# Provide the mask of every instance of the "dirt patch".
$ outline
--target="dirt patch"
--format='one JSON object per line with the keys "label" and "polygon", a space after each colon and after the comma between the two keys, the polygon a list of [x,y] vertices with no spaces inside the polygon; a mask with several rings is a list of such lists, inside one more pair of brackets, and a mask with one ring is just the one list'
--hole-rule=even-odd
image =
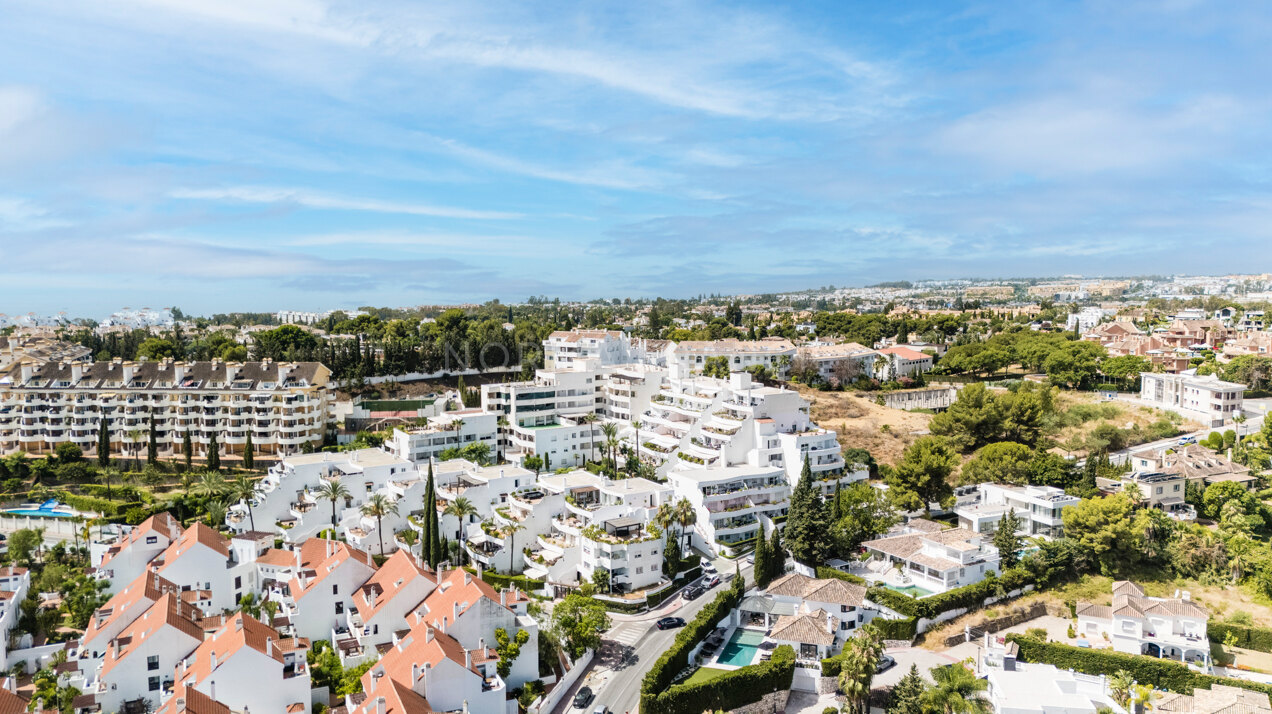
{"label": "dirt patch", "polygon": [[1132,446],[1165,437],[1154,437],[1148,427],[1161,419],[1173,420],[1178,433],[1192,432],[1202,428],[1198,423],[1181,419],[1173,413],[1124,401],[1102,401],[1096,393],[1084,392],[1058,391],[1055,396],[1057,411],[1062,415],[1075,412],[1097,415],[1082,423],[1065,425],[1053,436],[1059,453],[1086,456],[1086,451],[1082,446],[1088,436],[1102,424],[1110,424],[1120,429],[1128,429],[1133,425],[1139,428],[1139,438],[1131,438],[1127,445]]}
{"label": "dirt patch", "polygon": [[824,392],[800,386],[799,393],[811,402],[810,416],[819,426],[836,431],[841,448],[866,448],[878,462],[893,465],[899,462],[905,448],[921,435],[926,434],[932,415],[892,409],[874,403],[872,394],[864,393],[862,397],[850,392]]}

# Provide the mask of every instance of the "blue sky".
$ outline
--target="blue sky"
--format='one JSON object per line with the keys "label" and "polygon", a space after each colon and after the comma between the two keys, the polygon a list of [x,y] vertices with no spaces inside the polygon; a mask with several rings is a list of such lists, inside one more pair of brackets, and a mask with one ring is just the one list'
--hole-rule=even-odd
{"label": "blue sky", "polygon": [[526,298],[534,293],[574,298],[766,291],[932,277],[1266,271],[1272,252],[1272,199],[1269,195],[1272,6],[1260,2],[924,3],[670,3],[334,2],[307,0],[0,1],[0,313],[57,312],[99,317],[123,306],[179,305],[188,312],[329,308]]}

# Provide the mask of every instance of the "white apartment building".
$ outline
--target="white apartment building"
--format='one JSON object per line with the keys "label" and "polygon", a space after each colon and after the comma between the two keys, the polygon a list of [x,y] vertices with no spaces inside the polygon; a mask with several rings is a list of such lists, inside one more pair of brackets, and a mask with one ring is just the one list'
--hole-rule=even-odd
{"label": "white apartment building", "polygon": [[644,349],[640,340],[632,340],[625,332],[602,330],[574,330],[570,331],[555,331],[543,340],[545,368],[549,370],[571,370],[581,362],[588,362],[600,367],[644,362]]}
{"label": "white apartment building", "polygon": [[10,641],[10,635],[16,627],[21,614],[20,607],[30,588],[30,575],[27,568],[16,566],[7,566],[0,569],[0,658],[7,658]]}
{"label": "white apartment building", "polygon": [[1076,312],[1071,313],[1066,317],[1065,330],[1072,331],[1076,328],[1079,334],[1085,334],[1095,328],[1105,317],[1105,312],[1102,308],[1091,306]]}
{"label": "white apartment building", "polygon": [[38,366],[26,364],[0,382],[0,451],[46,454],[62,442],[72,442],[88,453],[95,453],[101,421],[108,418],[112,452],[135,455],[144,452],[150,424],[154,419],[160,451],[174,456],[180,452],[184,435],[188,433],[199,457],[204,456],[214,435],[222,455],[241,453],[250,433],[256,454],[280,455],[300,453],[304,444],[320,445],[331,417],[332,399],[331,371],[319,363],[275,363],[268,360],[247,363],[203,362],[126,362],[118,360],[97,363],[53,362]]}
{"label": "white apartment building", "polygon": [[995,714],[1094,714],[1106,710],[1119,714],[1127,714],[1125,709],[1118,705],[1110,693],[1106,676],[1083,674],[1046,664],[1016,662],[1013,657],[1009,666],[989,668],[987,674],[988,687],[987,694]]}
{"label": "white apartment building", "polygon": [[636,419],[648,409],[650,401],[659,390],[667,375],[667,370],[642,364],[624,364],[613,368],[604,370],[601,375],[601,399],[598,405],[598,413],[607,419],[628,422]]}
{"label": "white apartment building", "polygon": [[580,419],[584,416],[596,412],[600,396],[600,377],[585,361],[574,364],[575,370],[538,370],[533,381],[482,385],[482,409],[508,422],[500,428],[500,446],[507,460],[519,463],[527,456],[536,455],[544,459],[546,470],[583,465],[586,456],[597,442],[603,442],[599,423],[587,424]]}
{"label": "white apartment building", "polygon": [[156,327],[161,328],[172,328],[176,322],[174,314],[170,308],[153,309],[146,307],[135,309],[126,307],[114,313],[98,324],[100,328],[123,327],[130,329],[136,329]]}
{"label": "white apartment building", "polygon": [[999,572],[1000,556],[990,537],[964,528],[947,529],[930,521],[912,521],[884,537],[861,544],[872,559],[865,565],[871,573],[866,577],[894,586],[914,586],[930,592],[940,592],[979,582],[989,572]]}
{"label": "white apartment building", "polygon": [[1113,582],[1113,600],[1110,606],[1079,602],[1076,607],[1078,636],[1109,640],[1116,651],[1137,655],[1141,654],[1195,663],[1209,671],[1210,663],[1210,645],[1207,633],[1208,613],[1204,607],[1191,599],[1188,591],[1176,592],[1175,598],[1156,598],[1146,596],[1142,588],[1131,581]]}
{"label": "white apartment building", "polygon": [[489,449],[489,458],[495,463],[499,454],[498,414],[474,408],[444,413],[428,421],[427,427],[397,427],[385,442],[383,448],[389,453],[401,459],[417,464],[424,464],[431,460],[441,460],[441,453],[450,449],[462,448],[475,443],[485,444]]}
{"label": "white apartment building", "polygon": [[934,365],[934,360],[932,356],[907,346],[902,345],[883,348],[878,351],[879,359],[876,360],[875,377],[884,381],[910,377],[930,371]]}
{"label": "white apartment building", "polygon": [[1190,370],[1180,374],[1141,373],[1141,399],[1153,406],[1178,412],[1186,417],[1198,420],[1208,426],[1218,426],[1242,414],[1243,394],[1249,388],[1245,385],[1224,381],[1212,375],[1198,376]]}
{"label": "white apartment building", "polygon": [[849,382],[859,378],[871,378],[875,376],[875,365],[878,353],[874,350],[854,342],[849,343],[809,345],[798,347],[798,357],[814,365],[820,378],[825,381],[842,378]]}
{"label": "white apartment building", "polygon": [[726,357],[731,371],[741,371],[753,366],[764,366],[777,376],[785,376],[790,361],[798,354],[795,346],[785,338],[774,337],[752,341],[729,339],[710,341],[687,341],[670,344],[667,348],[667,363],[673,377],[678,378],[701,372],[707,359],[718,357]]}
{"label": "white apartment building", "polygon": [[1062,509],[1078,505],[1080,498],[1066,494],[1062,489],[1048,486],[1019,486],[984,483],[980,485],[975,493],[959,499],[954,510],[959,520],[959,526],[972,532],[989,535],[996,531],[1003,516],[1012,511],[1021,523],[1016,533],[1028,537],[1058,538],[1063,536]]}

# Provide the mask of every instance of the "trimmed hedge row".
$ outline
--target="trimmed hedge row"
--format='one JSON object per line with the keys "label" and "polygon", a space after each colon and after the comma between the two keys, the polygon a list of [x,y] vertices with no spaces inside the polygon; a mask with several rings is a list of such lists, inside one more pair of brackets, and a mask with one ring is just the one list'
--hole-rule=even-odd
{"label": "trimmed hedge row", "polygon": [[818,566],[816,570],[816,577],[820,579],[836,579],[860,585],[866,585],[867,581],[859,576],[828,566]]}
{"label": "trimmed hedge row", "polygon": [[1048,663],[1062,669],[1071,669],[1092,675],[1109,674],[1125,669],[1136,681],[1153,683],[1156,687],[1183,694],[1191,694],[1194,688],[1208,688],[1217,683],[1272,695],[1272,685],[1243,680],[1211,676],[1197,672],[1185,664],[1169,660],[1110,651],[1082,648],[1042,641],[1026,636],[1011,634],[1006,638],[1019,646],[1019,659],[1026,662]]}
{"label": "trimmed hedge row", "polygon": [[[480,575],[481,579],[493,587],[500,589],[506,589],[514,586],[522,590],[538,592],[545,586],[545,582],[522,575],[503,575],[487,569],[482,571]],[[475,568],[465,566],[465,570],[473,574],[478,574]]]}
{"label": "trimmed hedge row", "polygon": [[[974,609],[982,606],[986,599],[1037,583],[1034,576],[1022,568],[1012,568],[999,575],[991,571],[980,582],[918,599],[882,586],[870,587],[866,597],[877,603],[903,614],[914,617],[932,619],[947,611],[963,608]],[[819,568],[818,577],[826,577]]]}
{"label": "trimmed hedge row", "polygon": [[1208,636],[1210,640],[1221,643],[1225,642],[1227,634],[1231,633],[1236,636],[1235,646],[1263,652],[1272,652],[1272,629],[1261,628],[1241,625],[1210,622],[1208,626]]}
{"label": "trimmed hedge row", "polygon": [[88,511],[100,513],[104,516],[109,517],[121,515],[131,508],[140,507],[144,508],[148,505],[140,501],[134,501],[122,502],[89,496],[74,494],[63,491],[55,491],[50,495],[63,503],[79,511]]}
{"label": "trimmed hedge row", "polygon": [[690,652],[712,632],[718,622],[726,616],[740,603],[745,587],[741,578],[734,580],[730,587],[721,591],[712,602],[703,607],[695,618],[679,631],[671,646],[655,662],[642,681],[641,694],[641,711],[648,713],[646,701],[655,698],[669,687],[676,676],[687,667]]}
{"label": "trimmed hedge row", "polygon": [[902,619],[888,619],[876,618],[869,623],[878,628],[884,640],[913,640],[917,633],[917,618],[910,617]]}
{"label": "trimmed hedge row", "polygon": [[702,682],[677,684],[653,696],[641,696],[640,710],[641,714],[679,714],[686,712],[732,710],[757,701],[765,694],[790,689],[796,662],[795,651],[788,644],[775,648],[769,661],[742,667],[719,677]]}

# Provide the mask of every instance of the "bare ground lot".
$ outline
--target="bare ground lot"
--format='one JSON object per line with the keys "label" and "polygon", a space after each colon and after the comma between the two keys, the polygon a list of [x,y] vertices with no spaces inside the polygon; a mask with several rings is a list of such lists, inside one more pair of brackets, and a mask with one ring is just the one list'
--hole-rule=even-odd
{"label": "bare ground lot", "polygon": [[899,461],[905,448],[921,435],[926,434],[932,415],[892,409],[874,403],[872,394],[866,393],[862,396],[849,392],[824,392],[800,386],[799,392],[812,403],[810,416],[819,426],[836,431],[841,446],[845,448],[866,448],[878,462],[894,465]]}

